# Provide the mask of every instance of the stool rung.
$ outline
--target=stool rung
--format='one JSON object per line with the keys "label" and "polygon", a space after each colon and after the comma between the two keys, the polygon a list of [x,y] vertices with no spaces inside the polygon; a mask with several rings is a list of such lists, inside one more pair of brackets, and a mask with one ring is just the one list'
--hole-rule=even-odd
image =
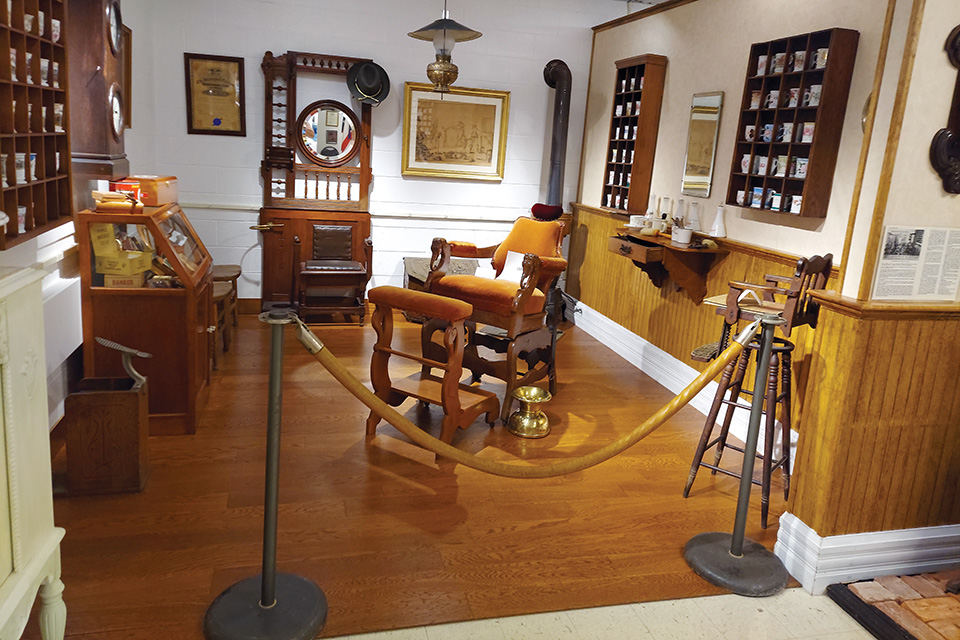
{"label": "stool rung", "polygon": [[[739,446],[732,444],[725,444],[724,447],[726,449],[731,449],[745,455],[745,452],[743,448]],[[754,454],[758,458],[762,459],[763,455],[758,452]],[[713,445],[708,445],[707,450],[711,446]]]}
{"label": "stool rung", "polygon": [[[699,466],[705,467],[732,477],[739,478],[741,477],[741,474],[722,468],[718,466],[707,463],[701,462]],[[751,479],[752,483],[759,486],[763,486],[761,482],[755,479]]]}
{"label": "stool rung", "polygon": [[723,400],[722,403],[729,406],[733,406],[737,408],[741,408],[749,411],[753,408],[749,405],[729,400]]}

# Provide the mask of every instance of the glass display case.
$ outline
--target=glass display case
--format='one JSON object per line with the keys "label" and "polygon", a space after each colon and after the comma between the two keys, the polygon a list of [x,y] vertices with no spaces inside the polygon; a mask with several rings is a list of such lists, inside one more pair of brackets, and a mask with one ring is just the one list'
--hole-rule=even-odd
{"label": "glass display case", "polygon": [[212,308],[211,257],[178,204],[121,213],[85,210],[76,215],[76,231],[80,254],[82,290],[85,377],[125,376],[117,353],[96,343],[96,336],[153,354],[153,358],[137,360],[137,367],[148,379],[151,435],[193,433],[196,427],[198,405],[209,382],[215,321]]}

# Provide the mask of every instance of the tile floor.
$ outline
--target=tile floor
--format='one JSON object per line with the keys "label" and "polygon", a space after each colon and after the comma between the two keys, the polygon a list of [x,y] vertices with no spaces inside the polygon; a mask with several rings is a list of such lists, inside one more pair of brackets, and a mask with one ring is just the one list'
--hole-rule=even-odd
{"label": "tile floor", "polygon": [[759,599],[732,595],[725,595],[605,607],[474,621],[347,636],[351,640],[705,640],[868,640],[873,637],[826,596],[811,596],[801,589],[791,588],[774,597]]}

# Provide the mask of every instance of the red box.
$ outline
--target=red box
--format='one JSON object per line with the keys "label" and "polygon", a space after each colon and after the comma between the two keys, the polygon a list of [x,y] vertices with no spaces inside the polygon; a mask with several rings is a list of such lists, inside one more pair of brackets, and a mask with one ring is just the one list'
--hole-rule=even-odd
{"label": "red box", "polygon": [[142,176],[130,176],[123,180],[110,183],[110,190],[130,193],[146,206],[155,207],[177,202],[178,196],[177,179],[173,176],[162,176],[144,175]]}

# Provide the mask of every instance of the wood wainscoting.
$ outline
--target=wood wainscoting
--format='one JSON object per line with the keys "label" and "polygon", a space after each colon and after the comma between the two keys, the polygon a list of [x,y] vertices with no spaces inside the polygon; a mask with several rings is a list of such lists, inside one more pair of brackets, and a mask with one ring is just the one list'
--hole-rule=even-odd
{"label": "wood wainscoting", "polygon": [[[659,288],[653,285],[649,277],[629,259],[607,251],[607,239],[627,222],[626,216],[574,202],[574,217],[565,290],[573,297],[692,367],[702,371],[704,365],[690,359],[690,353],[695,347],[719,339],[722,320],[714,307],[695,303],[669,280]],[[717,243],[727,252],[717,257],[707,275],[707,296],[725,293],[731,280],[763,283],[764,274],[793,275],[798,257],[720,238]],[[813,332],[808,326],[794,330],[791,339],[796,345],[793,360],[794,399],[791,422],[795,430],[800,430],[802,422],[802,402],[805,398]],[[827,288],[836,281],[837,271],[835,266]],[[747,379],[753,380],[752,366]]]}
{"label": "wood wainscoting", "polygon": [[960,523],[960,335],[960,308],[956,305],[901,305],[863,303],[829,293],[816,296],[822,301],[819,324],[814,334],[808,373],[811,383],[804,396],[804,417],[788,510],[822,536],[924,527]]}

